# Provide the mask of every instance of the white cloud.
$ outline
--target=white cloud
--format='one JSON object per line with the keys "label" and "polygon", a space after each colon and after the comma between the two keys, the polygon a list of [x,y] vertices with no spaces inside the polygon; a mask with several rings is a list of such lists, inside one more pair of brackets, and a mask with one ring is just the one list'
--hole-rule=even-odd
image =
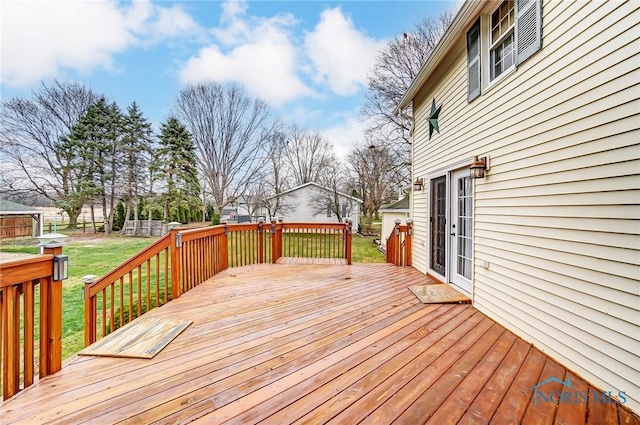
{"label": "white cloud", "polygon": [[170,8],[158,7],[154,8],[156,18],[149,26],[149,33],[157,38],[174,38],[186,35],[197,34],[202,32],[198,25],[189,14],[184,11],[181,5],[174,5]]}
{"label": "white cloud", "polygon": [[337,94],[344,96],[353,95],[366,84],[367,73],[373,66],[378,50],[383,47],[383,42],[372,39],[356,29],[351,19],[345,16],[339,8],[325,9],[321,15],[321,19],[312,32],[306,34],[304,43],[305,51],[315,68],[314,77],[317,82],[326,84]]}
{"label": "white cloud", "polygon": [[[292,15],[280,15],[269,18],[261,18],[245,17],[246,7],[245,2],[223,2],[222,26],[211,31],[220,43],[204,47],[197,55],[188,60],[181,72],[182,82],[191,83],[213,81],[221,83],[230,82],[237,82],[245,86],[250,93],[274,105],[278,105],[302,96],[314,95],[312,91],[299,78],[297,74],[299,56],[291,40],[290,27],[296,23]],[[224,52],[219,45],[232,46]]]}
{"label": "white cloud", "polygon": [[359,120],[358,121],[357,114],[350,116],[345,116],[343,123],[320,131],[326,137],[333,146],[334,151],[339,158],[345,159],[348,154],[355,144],[364,140],[364,132],[366,128],[366,123]]}
{"label": "white cloud", "polygon": [[191,33],[197,30],[195,22],[178,6],[166,8],[153,5],[147,0],[141,0],[125,6],[112,1],[27,1],[12,0],[3,2],[1,23],[2,49],[2,82],[14,86],[27,85],[48,77],[56,76],[63,67],[86,72],[96,67],[111,68],[113,55],[137,44],[169,37]]}

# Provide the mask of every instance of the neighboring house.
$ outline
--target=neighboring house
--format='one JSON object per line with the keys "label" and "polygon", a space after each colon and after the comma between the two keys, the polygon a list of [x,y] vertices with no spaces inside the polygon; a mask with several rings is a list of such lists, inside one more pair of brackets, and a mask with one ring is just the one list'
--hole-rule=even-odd
{"label": "neighboring house", "polygon": [[35,237],[43,234],[44,212],[35,208],[16,203],[8,200],[0,199],[0,239],[10,239],[22,237]]}
{"label": "neighboring house", "polygon": [[[516,2],[466,1],[399,104],[397,112],[414,113],[412,178],[424,181],[424,189],[413,192],[413,267],[453,286],[472,297],[474,306],[603,389],[626,392],[628,407],[640,412],[640,58],[640,1],[597,1],[589,2],[520,0]],[[489,158],[485,177],[470,180],[470,166],[475,156]]]}
{"label": "neighboring house", "polygon": [[401,199],[382,207],[379,211],[382,217],[381,233],[380,238],[380,246],[386,250],[386,243],[387,239],[391,234],[395,226],[396,220],[400,220],[404,225],[408,219],[409,221],[410,213],[410,200],[408,194]]}
{"label": "neighboring house", "polygon": [[[333,198],[334,192],[333,190],[320,185],[314,182],[310,182],[285,191],[280,195],[285,206],[283,214],[277,213],[275,218],[282,218],[287,222],[327,223],[328,222],[338,222],[338,218],[335,213],[329,205],[328,198]],[[353,224],[353,231],[357,231],[359,223],[360,208],[362,200],[341,192],[336,192],[340,205],[341,214],[343,222],[351,220]],[[271,218],[266,210],[259,212],[269,221]],[[321,205],[326,197],[326,205]]]}

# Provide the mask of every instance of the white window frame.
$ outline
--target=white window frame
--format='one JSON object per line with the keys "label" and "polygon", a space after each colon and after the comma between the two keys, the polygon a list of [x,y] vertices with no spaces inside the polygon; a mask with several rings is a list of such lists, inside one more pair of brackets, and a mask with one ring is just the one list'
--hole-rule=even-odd
{"label": "white window frame", "polygon": [[[485,9],[480,16],[480,28],[479,32],[480,42],[480,52],[479,56],[480,64],[480,89],[479,93],[472,95],[468,93],[468,102],[472,102],[476,98],[487,92],[505,78],[517,70],[518,66],[532,56],[542,48],[542,0],[514,0],[515,12],[514,22],[505,33],[501,35],[495,43],[491,43],[492,30],[491,17],[505,1],[500,1],[497,5],[493,1],[491,9]],[[514,37],[514,63],[491,80],[491,74],[492,62],[491,58],[492,50],[503,42],[512,33]],[[533,25],[534,33],[529,32],[520,40],[519,29],[525,28],[531,30],[531,20],[538,22]],[[467,52],[467,73],[469,73],[469,58]],[[523,19],[527,21],[524,26],[520,26]],[[469,91],[469,80],[467,83]],[[518,7],[523,7],[519,11]],[[467,32],[467,37],[471,28]]]}
{"label": "white window frame", "polygon": [[[493,36],[492,17],[501,7],[503,3],[504,3],[510,0],[504,0],[499,6],[486,16],[487,28],[486,35],[489,44],[487,58],[489,74],[489,81],[490,83],[499,78],[501,75],[509,72],[516,67],[516,52],[515,29],[516,25],[515,20],[515,0],[512,4],[513,16],[513,21],[512,23],[503,34],[502,33],[494,43],[491,40]],[[495,67],[495,63],[493,61],[494,51],[510,37],[512,37],[511,52],[513,59],[513,63],[499,74],[492,78],[491,75]]]}

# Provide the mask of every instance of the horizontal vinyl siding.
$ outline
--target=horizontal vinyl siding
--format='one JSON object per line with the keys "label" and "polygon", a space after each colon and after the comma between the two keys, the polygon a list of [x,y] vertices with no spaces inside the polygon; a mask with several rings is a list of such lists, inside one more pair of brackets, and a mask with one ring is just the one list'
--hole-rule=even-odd
{"label": "horizontal vinyl siding", "polygon": [[428,210],[429,206],[426,194],[428,193],[428,183],[425,178],[425,189],[422,191],[414,191],[410,197],[413,223],[412,248],[412,265],[423,273],[427,272],[428,259],[427,255],[428,251],[429,232],[428,221]]}
{"label": "horizontal vinyl siding", "polygon": [[[474,258],[488,263],[488,268],[474,268],[474,305],[603,389],[628,392],[630,408],[640,412],[640,158],[640,15],[638,2],[543,2],[543,49],[469,104],[466,99],[466,54],[463,37],[447,58],[447,65],[436,70],[428,85],[414,99],[416,129],[414,135],[414,177],[427,177],[475,155],[490,155],[491,168],[484,179],[475,181],[474,208]],[[428,233],[428,189],[415,196],[414,227]],[[440,132],[429,141],[427,119],[433,97],[443,105],[439,120]],[[414,266],[427,271],[428,243],[424,246],[414,245]]]}

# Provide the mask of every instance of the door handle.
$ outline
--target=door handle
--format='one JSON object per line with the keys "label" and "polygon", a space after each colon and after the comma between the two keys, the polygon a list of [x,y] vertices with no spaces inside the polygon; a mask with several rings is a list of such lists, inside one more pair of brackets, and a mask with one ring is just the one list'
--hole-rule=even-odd
{"label": "door handle", "polygon": [[452,236],[456,236],[455,232],[453,233],[449,234]]}

